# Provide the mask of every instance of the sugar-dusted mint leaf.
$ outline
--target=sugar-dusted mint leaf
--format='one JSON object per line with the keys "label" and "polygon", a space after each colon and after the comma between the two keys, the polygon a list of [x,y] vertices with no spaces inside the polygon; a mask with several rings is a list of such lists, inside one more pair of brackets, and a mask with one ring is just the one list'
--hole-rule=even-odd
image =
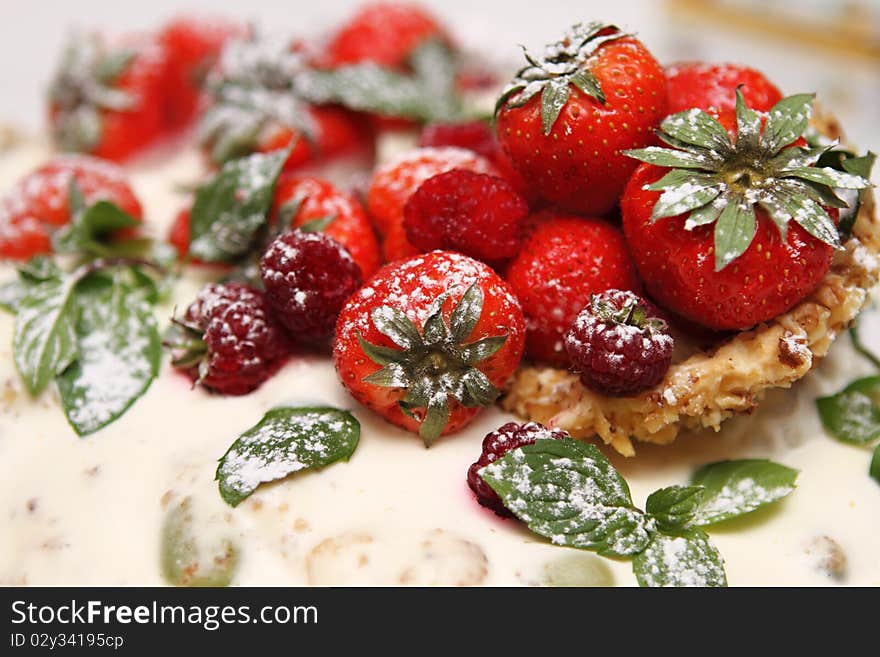
{"label": "sugar-dusted mint leaf", "polygon": [[67,253],[79,253],[99,256],[108,255],[111,249],[102,241],[114,231],[135,226],[140,222],[108,200],[100,200],[90,206],[86,206],[80,189],[76,182],[72,180],[69,192],[69,204],[73,217],[70,223],[53,235],[53,247],[56,252]]}
{"label": "sugar-dusted mint leaf", "polygon": [[190,252],[192,256],[206,262],[233,262],[246,253],[253,246],[259,231],[265,227],[271,206],[276,182],[291,150],[283,149],[264,154],[259,153],[227,162],[215,176],[199,188],[190,215]]}
{"label": "sugar-dusted mint leaf", "polygon": [[601,555],[624,556],[640,553],[649,542],[655,522],[633,506],[629,489],[624,479],[595,446],[570,439],[556,440],[541,439],[530,445],[515,449],[480,471],[480,476],[501,498],[505,506],[528,525],[531,530],[556,544],[597,551]]}
{"label": "sugar-dusted mint leaf", "polygon": [[873,453],[871,462],[869,468],[869,475],[880,485],[880,444],[878,444]]}
{"label": "sugar-dusted mint leaf", "polygon": [[268,411],[259,423],[241,435],[220,460],[216,475],[221,496],[233,508],[245,499],[262,483],[280,479],[300,470],[321,468],[339,460],[349,460],[357,445],[360,433],[360,424],[351,413],[330,407],[296,408],[283,407]]}
{"label": "sugar-dusted mint leaf", "polygon": [[705,533],[699,530],[691,530],[680,535],[654,534],[646,549],[634,558],[632,564],[634,573],[641,587],[726,587],[727,582],[722,558]]}
{"label": "sugar-dusted mint leaf", "polygon": [[681,486],[675,485],[657,490],[648,497],[646,505],[646,512],[654,518],[661,529],[674,530],[684,528],[694,516],[704,497],[704,489],[699,486]]}
{"label": "sugar-dusted mint leaf", "polygon": [[35,395],[41,392],[54,377],[62,372],[77,357],[77,342],[75,329],[77,310],[73,296],[76,280],[72,277],[62,275],[60,271],[42,280],[33,282],[18,301],[13,340],[13,350],[15,363],[30,393]]}
{"label": "sugar-dusted mint leaf", "polygon": [[12,280],[0,285],[0,307],[12,313],[16,313],[22,301],[30,289],[41,282],[55,278],[60,278],[64,275],[61,270],[51,258],[44,256],[36,256],[23,265],[19,267],[17,272],[18,276]]}
{"label": "sugar-dusted mint leaf", "polygon": [[880,383],[880,376],[871,376],[856,380],[837,394],[817,399],[816,402],[820,418],[824,427],[832,436],[841,441],[856,444],[868,444],[880,435]]}
{"label": "sugar-dusted mint leaf", "polygon": [[692,526],[706,526],[741,516],[784,498],[794,490],[798,471],[780,464],[765,459],[743,459],[718,462],[706,465],[697,470],[692,479],[692,486],[702,486],[704,490],[703,497],[691,520]]}
{"label": "sugar-dusted mint leaf", "polygon": [[117,419],[147,390],[158,373],[161,354],[161,344],[154,315],[149,301],[150,289],[128,283],[119,271],[114,275],[94,274],[79,283],[76,292],[76,300],[80,310],[76,328],[79,356],[56,380],[63,408],[69,422],[78,435],[83,436],[94,432]]}

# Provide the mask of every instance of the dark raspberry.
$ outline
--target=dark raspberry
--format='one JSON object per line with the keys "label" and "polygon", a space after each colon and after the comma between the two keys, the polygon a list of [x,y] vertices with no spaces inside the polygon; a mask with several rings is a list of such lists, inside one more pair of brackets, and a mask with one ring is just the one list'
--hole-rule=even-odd
{"label": "dark raspberry", "polygon": [[345,302],[362,284],[361,269],[341,244],[323,233],[294,230],[277,237],[264,252],[260,267],[261,276],[266,292],[266,299],[278,319],[296,339],[308,342],[321,342],[332,336],[336,318]]}
{"label": "dark raspberry", "polygon": [[655,306],[632,292],[612,289],[592,297],[590,304],[580,312],[565,338],[565,346],[571,361],[573,371],[577,372],[585,385],[602,394],[614,396],[631,396],[652,387],[660,382],[670,367],[674,343],[660,312]]}
{"label": "dark raspberry", "polygon": [[222,394],[241,395],[252,391],[270,376],[283,357],[288,353],[289,345],[283,331],[271,317],[261,292],[247,285],[239,283],[210,284],[202,289],[185,314],[184,319],[176,324],[182,338],[168,344],[177,352],[174,362],[176,366],[186,370],[200,384]]}
{"label": "dark raspberry", "polygon": [[426,251],[438,249],[454,250],[477,259],[492,263],[517,255],[526,234],[526,221],[529,209],[525,200],[502,178],[459,169],[455,169],[427,179],[411,196],[404,207],[404,227],[408,239],[415,246]]}
{"label": "dark raspberry", "polygon": [[453,146],[467,149],[477,153],[491,160],[495,159],[500,150],[494,131],[485,121],[471,121],[458,123],[434,123],[425,127],[420,136],[419,147],[438,147]]}
{"label": "dark raspberry", "polygon": [[491,509],[498,515],[504,517],[513,517],[512,513],[504,506],[499,496],[478,474],[481,469],[497,460],[513,449],[534,443],[540,439],[562,439],[570,437],[566,431],[556,428],[550,428],[535,422],[520,424],[511,421],[485,436],[482,445],[482,452],[478,460],[470,466],[467,476],[468,485],[475,494],[479,503]]}

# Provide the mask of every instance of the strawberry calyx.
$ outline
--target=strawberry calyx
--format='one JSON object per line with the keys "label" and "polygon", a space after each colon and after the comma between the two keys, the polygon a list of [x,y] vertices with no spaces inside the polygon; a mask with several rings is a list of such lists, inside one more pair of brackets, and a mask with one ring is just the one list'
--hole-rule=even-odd
{"label": "strawberry calyx", "polygon": [[114,88],[114,84],[130,65],[136,55],[133,50],[125,49],[107,50],[98,34],[77,35],[67,44],[61,64],[49,88],[49,97],[55,113],[51,127],[54,139],[63,149],[80,152],[92,149],[100,142],[102,130],[101,110],[126,111],[133,109],[137,100],[130,93]]}
{"label": "strawberry calyx", "polygon": [[571,92],[570,84],[603,105],[607,101],[597,79],[588,66],[588,61],[601,45],[628,36],[616,26],[599,22],[577,23],[558,41],[547,46],[542,58],[536,58],[523,48],[528,64],[517,72],[514,78],[504,89],[495,107],[496,114],[506,104],[510,108],[522,107],[536,95],[541,93],[541,113],[543,134],[549,135],[562,109],[568,100]]}
{"label": "strawberry calyx", "polygon": [[428,447],[441,435],[450,417],[450,397],[465,407],[483,407],[493,404],[500,392],[476,365],[498,352],[507,340],[507,335],[491,336],[471,342],[466,342],[480,318],[483,306],[483,293],[476,283],[468,288],[452,312],[448,326],[442,315],[442,308],[449,295],[449,290],[437,297],[422,328],[418,328],[402,311],[387,305],[372,309],[371,318],[376,329],[401,348],[396,349],[369,343],[358,333],[359,346],[371,360],[383,367],[362,380],[381,387],[406,389],[406,396],[398,402],[401,411],[420,421],[419,433]]}
{"label": "strawberry calyx", "polygon": [[664,120],[656,134],[668,147],[653,147],[624,151],[625,155],[653,165],[672,169],[646,189],[662,192],[652,210],[651,222],[687,213],[686,230],[714,223],[715,270],[720,271],[745,252],[757,232],[756,205],[765,211],[785,240],[789,222],[794,221],[815,238],[838,249],[841,245],[839,230],[825,208],[846,208],[848,204],[835,193],[835,189],[861,190],[872,186],[867,178],[856,173],[815,165],[836,143],[803,147],[794,144],[806,133],[812,112],[813,94],[800,94],[783,98],[767,114],[762,128],[762,115],[747,107],[741,92],[736,89],[737,136],[734,140],[714,116],[695,108],[671,115]]}

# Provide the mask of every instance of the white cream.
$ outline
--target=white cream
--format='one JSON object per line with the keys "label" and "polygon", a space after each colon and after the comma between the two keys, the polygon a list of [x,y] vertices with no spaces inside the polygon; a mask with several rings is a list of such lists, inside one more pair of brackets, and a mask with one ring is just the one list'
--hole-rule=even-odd
{"label": "white cream", "polygon": [[[80,440],[67,425],[54,391],[30,400],[15,371],[11,351],[13,317],[3,313],[0,324],[0,583],[57,584],[160,584],[159,540],[165,509],[189,495],[203,536],[231,539],[241,553],[234,585],[344,584],[540,584],[548,571],[564,573],[565,580],[584,581],[570,574],[570,559],[585,559],[587,579],[612,577],[617,585],[635,585],[629,564],[553,546],[515,522],[501,520],[477,505],[465,482],[466,469],[478,456],[483,435],[511,418],[495,408],[484,413],[468,429],[425,450],[418,437],[392,427],[356,404],[337,381],[330,358],[296,357],[260,389],[246,397],[220,397],[195,389],[164,362],[159,378],[124,417],[92,436]],[[871,452],[838,444],[823,434],[812,400],[868,370],[843,337],[819,369],[789,391],[774,391],[756,414],[729,422],[722,432],[685,436],[669,447],[640,446],[636,459],[612,458],[630,483],[636,504],[643,507],[648,493],[662,486],[685,482],[698,465],[725,458],[768,457],[801,470],[797,490],[780,505],[709,534],[725,559],[730,585],[880,584],[880,531],[880,486],[866,475]],[[224,505],[213,480],[217,461],[236,437],[274,406],[324,404],[351,409],[362,423],[361,442],[351,461],[263,486],[236,509]],[[163,235],[185,198],[175,186],[198,179],[198,156],[186,150],[166,162],[135,166],[131,177],[155,234]],[[0,158],[0,193],[47,156],[45,147],[27,146]],[[212,272],[194,267],[157,312],[163,326],[175,305],[184,308]],[[822,537],[830,537],[846,553],[846,574],[837,581],[817,569],[828,543]],[[12,267],[3,266],[0,282],[12,276]]]}

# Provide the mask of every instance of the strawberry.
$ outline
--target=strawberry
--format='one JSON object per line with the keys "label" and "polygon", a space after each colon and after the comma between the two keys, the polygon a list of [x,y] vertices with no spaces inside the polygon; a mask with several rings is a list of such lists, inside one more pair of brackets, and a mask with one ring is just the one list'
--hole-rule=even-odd
{"label": "strawberry", "polygon": [[202,103],[202,85],[208,73],[216,63],[226,42],[233,37],[243,37],[247,31],[246,27],[236,22],[218,17],[192,16],[180,15],[166,22],[158,31],[158,37],[168,56],[168,98],[166,108],[166,121],[172,130],[184,127],[194,118]]}
{"label": "strawberry", "polygon": [[527,324],[527,354],[532,358],[565,368],[569,363],[563,338],[580,311],[589,303],[591,295],[613,288],[624,290],[638,290],[639,284],[636,272],[621,232],[606,221],[544,212],[532,218],[537,224],[521,251],[509,264],[506,278],[522,305]]}
{"label": "strawberry", "polygon": [[339,379],[358,401],[375,411],[390,422],[420,434],[428,446],[441,435],[457,431],[474,418],[480,409],[493,403],[521,360],[526,327],[519,304],[506,283],[485,264],[457,253],[438,251],[386,266],[352,296],[338,317],[334,347],[334,360]]}
{"label": "strawberry", "polygon": [[721,111],[735,109],[734,91],[740,87],[748,107],[758,111],[769,111],[782,97],[781,91],[761,73],[748,67],[732,64],[711,64],[700,62],[688,62],[671,65],[666,70],[668,85],[669,100],[668,113],[675,113],[692,108],[699,108],[716,114]]}
{"label": "strawberry", "polygon": [[403,224],[397,224],[392,227],[382,242],[382,252],[384,260],[388,263],[410,258],[423,252],[423,250],[415,246],[409,241]]}
{"label": "strawberry", "polygon": [[651,148],[632,151],[627,154],[643,162],[627,186],[621,204],[625,234],[643,280],[654,299],[679,316],[713,330],[745,330],[785,312],[811,292],[828,272],[834,248],[841,246],[835,222],[838,208],[847,206],[835,193],[833,188],[860,189],[871,185],[864,177],[814,165],[834,144],[807,148],[801,136],[807,130],[814,96],[805,93],[782,99],[764,116],[747,107],[742,92],[736,91],[736,113],[722,113],[717,120],[702,110],[692,109],[665,118],[659,135],[671,148]]}
{"label": "strawberry", "polygon": [[211,97],[211,105],[203,117],[199,128],[200,140],[215,165],[255,152],[268,152],[293,146],[286,168],[291,169],[316,160],[346,154],[371,146],[369,130],[363,118],[341,107],[312,105],[299,98],[294,79],[308,66],[307,57],[301,50],[287,42],[252,37],[233,40],[224,49],[219,63],[205,83]]}
{"label": "strawberry", "polygon": [[367,209],[377,231],[383,236],[388,235],[393,228],[403,224],[403,208],[409,198],[423,182],[437,174],[456,169],[464,169],[478,173],[499,174],[489,160],[468,150],[452,147],[442,148],[421,148],[408,152],[377,169],[373,177],[367,193]]}
{"label": "strawberry", "polygon": [[314,177],[297,177],[288,175],[281,178],[275,188],[274,205],[270,223],[276,223],[280,214],[286,225],[320,231],[342,244],[360,267],[364,281],[379,268],[381,261],[379,246],[363,207],[355,197],[338,189],[330,183]]}
{"label": "strawberry", "polygon": [[567,210],[593,216],[605,214],[616,206],[620,193],[636,165],[620,152],[654,143],[653,130],[666,114],[667,98],[665,72],[642,43],[611,25],[592,23],[576,25],[561,41],[549,46],[543,60],[527,55],[528,63],[505,89],[496,106],[498,138],[517,170],[547,200]]}
{"label": "strawberry", "polygon": [[332,36],[327,48],[327,63],[332,66],[369,62],[389,67],[401,67],[417,47],[427,39],[446,40],[446,36],[438,21],[425,10],[415,5],[391,2],[375,2],[363,6],[343,25]]}
{"label": "strawberry", "polygon": [[62,150],[88,153],[106,159],[122,161],[152,145],[166,133],[166,124],[164,112],[167,96],[167,55],[160,43],[151,37],[131,35],[112,40],[96,33],[75,39],[67,48],[49,89],[49,120],[53,141]]}
{"label": "strawberry", "polygon": [[101,200],[109,201],[134,218],[142,219],[142,208],[128,183],[124,171],[116,164],[85,155],[63,155],[55,157],[17,182],[0,201],[0,258],[27,259],[35,255],[52,251],[51,237],[54,231],[72,219],[71,192],[74,183],[81,195],[84,206],[90,206]]}

